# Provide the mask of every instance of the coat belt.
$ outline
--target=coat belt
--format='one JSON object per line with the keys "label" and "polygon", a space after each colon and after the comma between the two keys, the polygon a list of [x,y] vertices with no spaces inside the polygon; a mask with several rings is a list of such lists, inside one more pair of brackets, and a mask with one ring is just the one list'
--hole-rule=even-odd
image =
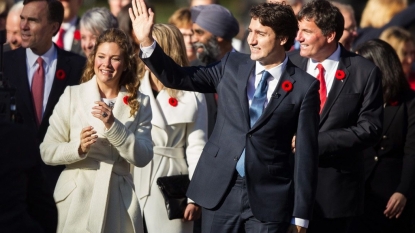
{"label": "coat belt", "polygon": [[[111,160],[99,161],[91,159],[86,159],[76,163],[67,165],[67,168],[72,169],[82,169],[97,170],[90,205],[87,230],[92,233],[102,233],[104,229],[104,225],[106,216],[109,193],[109,186],[112,172],[120,176],[130,176],[130,164],[124,160],[117,162]],[[124,187],[121,182],[120,188],[123,201],[134,227],[135,232],[140,232],[139,228],[142,228],[142,224],[138,223],[141,221],[136,221],[137,215],[140,214],[140,209],[136,195],[134,192],[134,186],[131,179],[125,179],[125,184],[130,187]]]}
{"label": "coat belt", "polygon": [[[143,168],[140,169],[141,174],[140,179],[139,196],[140,200],[142,198],[150,195],[150,190],[151,186],[154,181],[154,176],[160,164],[161,160],[159,160],[159,164],[154,164],[154,157],[149,164]],[[173,148],[175,147],[170,147],[154,146],[153,149],[154,155],[157,155],[174,159],[181,159],[185,157],[185,150],[183,147]]]}

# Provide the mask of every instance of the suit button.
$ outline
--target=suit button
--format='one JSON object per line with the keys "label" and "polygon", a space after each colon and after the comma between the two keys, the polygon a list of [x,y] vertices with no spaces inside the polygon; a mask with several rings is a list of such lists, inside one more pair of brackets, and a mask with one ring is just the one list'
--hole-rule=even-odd
{"label": "suit button", "polygon": [[248,134],[248,137],[251,138],[252,136],[252,134]]}
{"label": "suit button", "polygon": [[237,161],[239,159],[236,157],[234,157],[234,161]]}
{"label": "suit button", "polygon": [[378,159],[378,156],[375,156],[374,158],[374,162],[375,160],[377,163]]}
{"label": "suit button", "polygon": [[384,139],[387,139],[387,136],[385,135],[384,134],[382,138]]}
{"label": "suit button", "polygon": [[384,150],[386,148],[382,147],[381,146],[380,150]]}

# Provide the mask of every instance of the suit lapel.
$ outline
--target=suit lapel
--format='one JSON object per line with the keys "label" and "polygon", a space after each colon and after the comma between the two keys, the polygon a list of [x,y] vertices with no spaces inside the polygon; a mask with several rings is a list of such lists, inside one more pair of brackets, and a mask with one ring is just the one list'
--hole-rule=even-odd
{"label": "suit lapel", "polygon": [[348,56],[344,56],[344,48],[342,48],[339,62],[337,70],[341,70],[345,72],[345,77],[343,80],[339,80],[336,78],[334,78],[332,86],[327,99],[320,116],[320,127],[324,122],[327,117],[330,110],[341,92],[344,87],[348,81],[349,80],[350,72],[348,69],[349,68],[351,64],[350,59]]}
{"label": "suit lapel", "polygon": [[[65,56],[62,54],[62,50],[57,47],[58,46],[53,45],[57,50],[57,63],[54,77],[52,86],[47,103],[40,127],[47,127],[48,123],[48,119],[51,114],[52,114],[54,106],[55,106],[67,85],[67,78],[70,73],[71,69],[71,66],[67,64],[69,64],[69,58]],[[64,71],[65,77],[60,79],[56,77],[56,73],[59,71],[60,72]]]}
{"label": "suit lapel", "polygon": [[[14,79],[16,80],[15,85],[16,90],[21,94],[15,96],[22,98],[21,99],[21,102],[23,102],[28,110],[29,110],[32,119],[34,119],[33,124],[36,125],[34,111],[35,113],[31,94],[31,91],[28,79],[26,63],[26,49],[22,48],[19,48],[15,54],[13,58],[17,67],[16,67]],[[20,108],[24,106],[22,106],[17,106],[17,108]]]}
{"label": "suit lapel", "polygon": [[383,131],[384,133],[387,132],[392,122],[398,111],[399,110],[403,107],[403,104],[401,104],[397,106],[389,106],[384,108],[384,118]]}
{"label": "suit lapel", "polygon": [[276,87],[272,94],[267,106],[264,110],[262,114],[257,121],[252,127],[250,131],[254,130],[257,127],[266,119],[271,115],[272,115],[276,108],[280,105],[281,101],[285,98],[288,93],[282,89],[282,84],[284,81],[288,81],[292,83],[294,85],[295,81],[292,77],[292,76],[295,72],[294,67],[293,69],[293,64],[288,60],[285,71],[283,73],[280,78]]}
{"label": "suit lapel", "polygon": [[247,84],[252,72],[255,66],[255,61],[248,59],[247,63],[239,65],[238,73],[236,77],[238,79],[237,81],[238,91],[237,89],[238,96],[244,117],[245,117],[245,122],[250,126],[249,107],[247,95]]}

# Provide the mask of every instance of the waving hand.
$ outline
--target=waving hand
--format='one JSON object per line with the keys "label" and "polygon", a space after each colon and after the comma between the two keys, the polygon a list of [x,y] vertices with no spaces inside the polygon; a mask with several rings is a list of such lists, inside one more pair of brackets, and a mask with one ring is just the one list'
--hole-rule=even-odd
{"label": "waving hand", "polygon": [[142,46],[146,47],[151,45],[154,41],[151,34],[153,25],[154,14],[150,7],[148,10],[144,0],[132,0],[132,8],[129,8],[129,13],[135,35],[140,42]]}

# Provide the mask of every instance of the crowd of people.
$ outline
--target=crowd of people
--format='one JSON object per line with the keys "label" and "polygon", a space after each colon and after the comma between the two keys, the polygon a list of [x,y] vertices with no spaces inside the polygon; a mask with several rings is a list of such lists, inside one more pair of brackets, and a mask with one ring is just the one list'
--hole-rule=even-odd
{"label": "crowd of people", "polygon": [[[251,5],[248,25],[239,22],[231,11],[213,0],[191,0],[188,6],[176,10],[166,23],[155,23],[156,7],[143,0],[108,0],[108,7],[93,7],[79,15],[83,0],[7,0],[0,2],[0,30],[6,30],[7,36],[2,55],[1,85],[13,90],[12,124],[0,120],[0,156],[4,162],[0,169],[0,232],[80,232],[191,233],[195,232],[352,233],[415,233],[415,7],[404,0],[369,0],[357,22],[353,3],[323,0],[263,0]],[[161,185],[161,179],[183,176],[191,183],[171,183],[168,190]],[[185,195],[177,218],[173,216],[179,205],[179,195]]]}

